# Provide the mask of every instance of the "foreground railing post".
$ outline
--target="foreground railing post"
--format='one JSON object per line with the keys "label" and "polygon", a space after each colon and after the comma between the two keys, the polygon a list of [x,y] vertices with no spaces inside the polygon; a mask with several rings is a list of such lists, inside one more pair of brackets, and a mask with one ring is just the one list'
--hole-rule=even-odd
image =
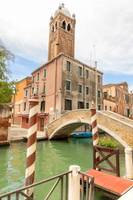
{"label": "foreground railing post", "polygon": [[68,200],[80,200],[80,177],[79,170],[80,172],[80,167],[75,165],[73,165],[69,167],[69,170],[73,172],[69,174],[68,187]]}
{"label": "foreground railing post", "polygon": [[127,148],[125,148],[125,162],[126,174],[126,178],[131,179],[133,179],[133,149],[129,147]]}
{"label": "foreground railing post", "polygon": [[[26,166],[25,181],[25,185],[27,186],[34,183],[35,175],[35,169],[36,151],[36,143],[37,125],[37,115],[39,110],[38,99],[38,98],[34,96],[33,98],[29,100],[30,107],[29,118],[29,127],[28,131],[27,146],[27,151]],[[25,192],[29,197],[33,197],[33,188],[30,188],[25,191]]]}
{"label": "foreground railing post", "polygon": [[89,196],[89,200],[94,200],[94,177],[91,177],[90,185]]}

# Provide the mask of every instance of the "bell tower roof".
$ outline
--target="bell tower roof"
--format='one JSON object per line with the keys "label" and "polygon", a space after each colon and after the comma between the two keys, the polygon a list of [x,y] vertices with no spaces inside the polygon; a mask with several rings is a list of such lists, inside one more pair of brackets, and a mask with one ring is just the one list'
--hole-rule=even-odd
{"label": "bell tower roof", "polygon": [[55,11],[54,16],[55,17],[59,14],[57,13],[61,13],[69,17],[71,17],[71,15],[68,9],[66,8],[65,7],[63,2],[61,5],[59,5],[58,9]]}

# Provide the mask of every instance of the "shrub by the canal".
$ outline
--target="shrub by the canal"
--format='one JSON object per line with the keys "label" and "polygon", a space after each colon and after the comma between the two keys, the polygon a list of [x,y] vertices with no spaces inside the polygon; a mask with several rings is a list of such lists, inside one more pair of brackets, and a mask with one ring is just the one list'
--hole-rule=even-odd
{"label": "shrub by the canal", "polygon": [[116,141],[113,139],[109,137],[102,137],[101,139],[100,137],[99,144],[101,146],[107,147],[114,148],[118,147],[118,145],[117,141]]}

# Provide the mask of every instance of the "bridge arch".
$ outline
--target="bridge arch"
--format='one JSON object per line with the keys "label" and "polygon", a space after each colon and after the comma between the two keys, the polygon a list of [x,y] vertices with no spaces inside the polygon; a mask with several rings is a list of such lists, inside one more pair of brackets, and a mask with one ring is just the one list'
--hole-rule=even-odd
{"label": "bridge arch", "polygon": [[[104,131],[111,136],[125,147],[133,147],[133,121],[123,117],[120,120],[121,116],[111,112],[99,111],[97,113],[97,119],[98,127]],[[64,114],[59,118],[49,124],[47,128],[47,132],[49,139],[56,138],[61,138],[67,136],[69,136],[75,129],[84,124],[88,124],[91,125],[90,121],[91,115],[90,110],[85,110],[81,109],[83,110],[75,110],[67,112]]]}

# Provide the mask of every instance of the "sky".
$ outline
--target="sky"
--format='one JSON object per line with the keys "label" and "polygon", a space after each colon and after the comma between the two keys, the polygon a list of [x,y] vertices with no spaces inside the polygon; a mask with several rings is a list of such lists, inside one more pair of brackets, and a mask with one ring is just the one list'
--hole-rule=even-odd
{"label": "sky", "polygon": [[37,68],[42,64],[47,62],[49,27],[49,22],[50,18],[58,8],[59,4],[64,3],[66,8],[71,12],[69,13],[76,15],[75,56],[77,59],[87,64],[92,64],[94,59],[98,61],[98,69],[104,73],[103,80],[103,84],[113,83],[117,83],[125,81],[129,84],[129,90],[133,89],[133,0],[64,0],[62,1],[56,0],[0,0],[1,9],[0,14],[0,39],[4,44],[15,56],[15,61],[9,65],[12,75],[11,80],[19,80],[31,74],[31,72]]}

